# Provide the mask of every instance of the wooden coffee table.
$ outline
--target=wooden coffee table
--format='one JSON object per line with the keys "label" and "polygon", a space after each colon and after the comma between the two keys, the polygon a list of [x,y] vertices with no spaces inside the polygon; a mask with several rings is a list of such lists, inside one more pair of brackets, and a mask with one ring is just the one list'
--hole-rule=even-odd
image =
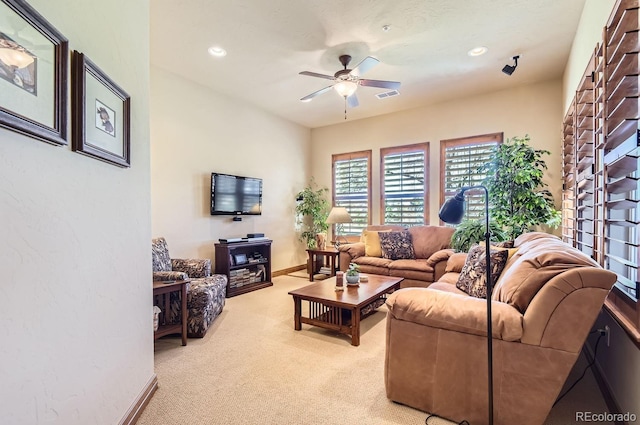
{"label": "wooden coffee table", "polygon": [[[344,291],[335,291],[336,278],[334,277],[288,292],[293,296],[294,304],[294,330],[301,330],[303,323],[336,331],[343,334],[351,336],[351,345],[358,346],[360,342],[360,321],[364,318],[361,313],[363,308],[379,299],[385,299],[387,294],[399,289],[402,278],[388,276],[368,275],[368,281],[354,287],[345,285]],[[309,310],[308,317],[302,317],[302,300],[309,302]],[[367,316],[376,310],[371,309]]]}

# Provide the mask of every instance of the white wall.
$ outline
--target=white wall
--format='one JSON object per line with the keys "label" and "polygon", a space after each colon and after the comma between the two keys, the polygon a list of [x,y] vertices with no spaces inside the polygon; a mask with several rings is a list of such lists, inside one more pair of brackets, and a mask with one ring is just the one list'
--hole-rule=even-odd
{"label": "white wall", "polygon": [[[596,366],[603,376],[610,390],[622,413],[630,412],[640,416],[640,387],[637,380],[640,375],[640,349],[607,310],[603,309],[594,327],[598,329],[608,325],[610,329],[610,347],[604,341],[600,342],[596,358]],[[602,41],[603,28],[606,24],[616,2],[612,0],[587,0],[563,78],[564,108],[565,113],[574,95],[577,87],[597,43]],[[592,337],[589,344],[593,353],[596,338]]]}
{"label": "white wall", "polygon": [[438,224],[440,176],[440,140],[503,132],[505,138],[530,134],[533,147],[549,150],[551,154],[544,157],[549,169],[545,179],[554,196],[558,208],[560,204],[561,179],[560,160],[561,87],[560,81],[556,80],[440,104],[316,129],[312,130],[312,174],[321,185],[331,188],[331,154],[372,149],[372,210],[373,224],[380,224],[379,202],[380,190],[380,148],[430,141],[429,166],[430,192],[429,196],[430,224]]}
{"label": "white wall", "polygon": [[[309,176],[310,130],[265,112],[240,101],[232,99],[159,68],[151,67],[151,98],[152,228],[154,236],[164,236],[168,241],[171,257],[179,258],[214,258],[214,244],[220,238],[244,236],[251,232],[262,232],[272,239],[272,271],[278,270],[305,263],[305,252],[295,231],[295,194],[305,186]],[[233,222],[231,216],[210,216],[210,177],[212,172],[263,178],[263,212],[261,216],[245,216],[241,222]]]}
{"label": "white wall", "polygon": [[0,423],[13,425],[48,423],[70,425],[102,424],[111,425],[119,422],[153,375],[150,230],[148,88],[149,38],[148,1],[29,0],[31,4],[70,40],[70,48],[83,52],[131,95],[132,102],[131,150],[132,168],[122,169],[73,152],[70,147],[55,147],[0,128],[0,135],[0,304]]}
{"label": "white wall", "polygon": [[572,46],[563,77],[563,112],[566,113],[582,77],[587,67],[589,60],[594,52],[597,43],[602,43],[602,39],[603,29],[606,25],[609,16],[615,4],[615,0],[586,0],[585,4]]}

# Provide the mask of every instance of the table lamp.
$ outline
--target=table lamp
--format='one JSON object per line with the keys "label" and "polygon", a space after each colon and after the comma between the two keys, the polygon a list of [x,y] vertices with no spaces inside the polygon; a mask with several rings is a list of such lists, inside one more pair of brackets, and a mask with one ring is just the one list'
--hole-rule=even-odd
{"label": "table lamp", "polygon": [[[346,208],[342,207],[333,207],[330,212],[327,218],[327,224],[336,224],[336,233],[335,238],[334,245],[337,249],[340,244],[339,239],[342,228],[342,224],[347,223],[351,223],[352,221],[351,217]],[[344,241],[347,242],[346,238],[343,237]]]}

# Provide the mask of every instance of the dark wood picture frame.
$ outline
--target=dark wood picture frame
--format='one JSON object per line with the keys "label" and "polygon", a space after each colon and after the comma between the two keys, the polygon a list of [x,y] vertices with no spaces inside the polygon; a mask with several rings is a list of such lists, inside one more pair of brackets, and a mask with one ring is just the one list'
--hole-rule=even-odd
{"label": "dark wood picture frame", "polygon": [[[120,167],[130,167],[130,96],[112,80],[86,56],[82,53],[74,51],[72,57],[72,147],[74,151]],[[105,115],[100,127],[96,113],[96,105],[99,105],[98,116],[101,110]],[[90,123],[95,120],[96,126]],[[92,111],[90,116],[87,111]]]}
{"label": "dark wood picture frame", "polygon": [[[41,95],[35,91],[31,93],[23,90],[15,90],[20,85],[15,84],[0,88],[0,90],[14,90],[6,99],[0,102],[0,127],[8,129],[35,139],[56,145],[67,145],[67,106],[68,40],[31,6],[23,0],[0,0],[0,6],[4,5],[9,8],[16,17],[25,21],[28,25],[27,30],[34,32],[51,45],[46,45],[47,49],[51,51],[50,58],[40,58],[32,53],[21,44],[27,44],[21,38],[19,33],[8,35],[3,32],[10,32],[10,28],[0,28],[5,41],[15,42],[16,50],[25,51],[34,58],[33,64],[46,72],[34,73],[35,78],[34,85],[39,86],[46,95]],[[27,104],[35,105],[35,107],[25,106],[23,111],[11,110],[5,102],[11,96],[24,96]],[[52,121],[48,123],[34,115],[28,113],[42,108],[45,112],[39,115],[48,115]],[[4,78],[0,83],[7,82],[8,78]],[[54,63],[48,63],[47,59],[51,59]],[[48,75],[51,81],[45,81]]]}

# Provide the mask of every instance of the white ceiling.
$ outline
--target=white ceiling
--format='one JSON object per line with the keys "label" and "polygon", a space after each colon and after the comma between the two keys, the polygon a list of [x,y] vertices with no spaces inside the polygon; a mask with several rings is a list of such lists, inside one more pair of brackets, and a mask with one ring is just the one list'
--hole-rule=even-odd
{"label": "white ceiling", "polygon": [[[330,84],[329,80],[298,75],[302,70],[332,75],[341,68],[338,58],[342,53],[353,56],[350,69],[368,55],[382,62],[365,74],[363,78],[401,81],[400,95],[380,100],[374,95],[387,90],[360,86],[357,91],[360,106],[348,110],[349,121],[515,86],[558,78],[562,75],[585,0],[273,0],[151,0],[151,64],[193,81],[255,105],[289,120],[311,128],[344,122],[344,99],[332,90],[304,104],[299,99]],[[510,57],[521,54],[517,69],[511,77],[501,72],[502,66],[513,63]],[[229,52],[225,58],[214,58],[206,52],[211,45],[220,45]],[[480,45],[488,47],[488,53],[479,57],[468,57],[467,50]],[[388,33],[382,30],[383,24],[392,26]]]}

